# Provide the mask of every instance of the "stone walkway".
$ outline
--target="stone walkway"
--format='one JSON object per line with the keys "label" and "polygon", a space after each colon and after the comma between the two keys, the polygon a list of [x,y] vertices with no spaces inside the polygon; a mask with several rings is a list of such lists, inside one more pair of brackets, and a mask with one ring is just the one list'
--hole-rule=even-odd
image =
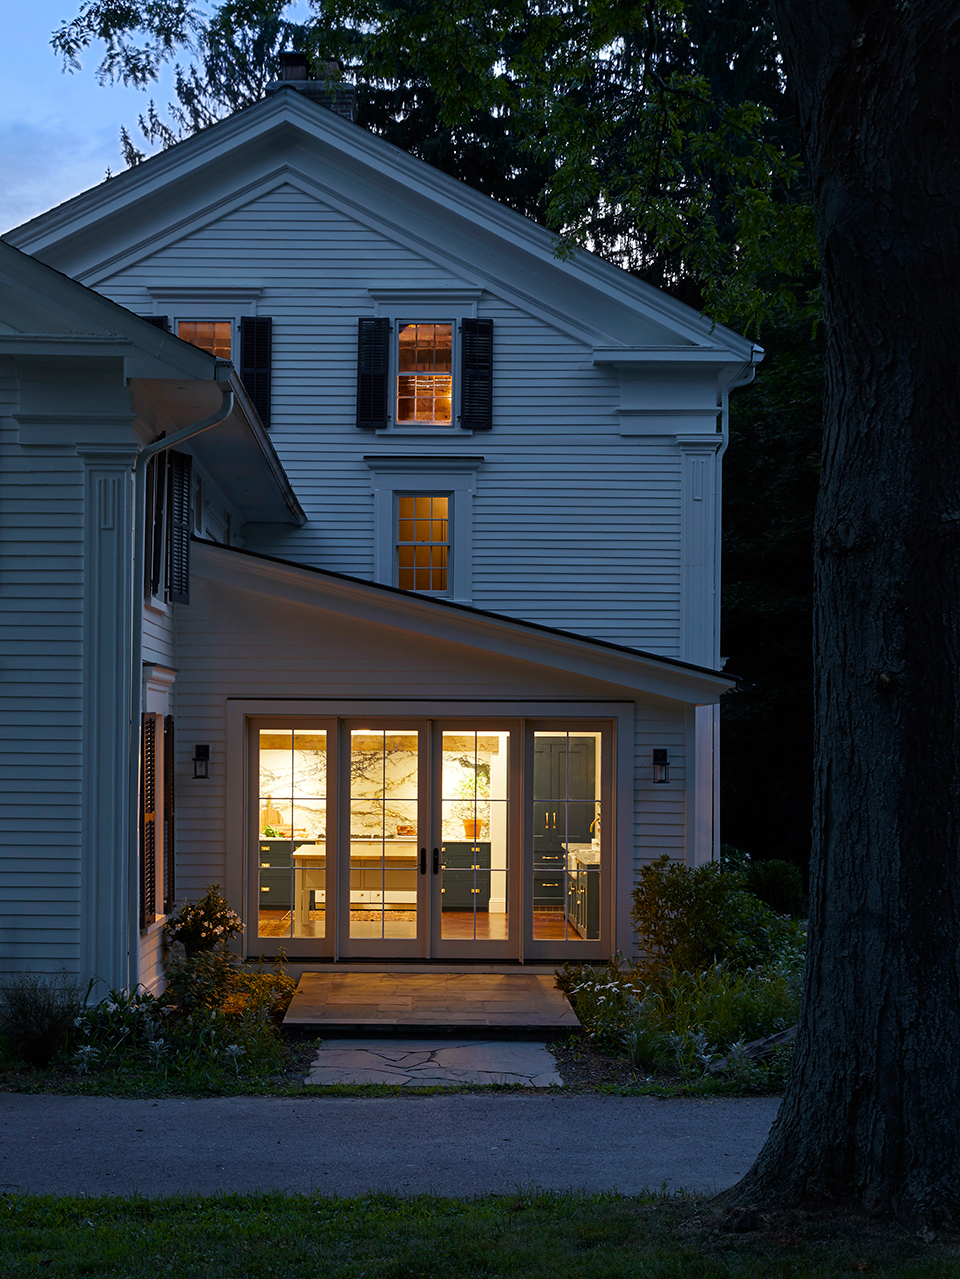
{"label": "stone walkway", "polygon": [[447,1037],[442,1040],[362,1038],[329,1040],[323,1043],[306,1082],[319,1085],[366,1083],[382,1083],[409,1086],[449,1086],[455,1084],[490,1084],[501,1083],[535,1087],[563,1085],[554,1060],[544,1043]]}
{"label": "stone walkway", "polygon": [[383,1026],[387,1035],[401,1034],[474,1032],[506,1030],[519,1039],[524,1031],[533,1031],[539,1039],[579,1028],[579,1022],[562,992],[556,989],[554,974],[511,972],[459,972],[438,970],[414,972],[368,971],[360,972],[304,972],[283,1022],[288,1027],[370,1035]]}

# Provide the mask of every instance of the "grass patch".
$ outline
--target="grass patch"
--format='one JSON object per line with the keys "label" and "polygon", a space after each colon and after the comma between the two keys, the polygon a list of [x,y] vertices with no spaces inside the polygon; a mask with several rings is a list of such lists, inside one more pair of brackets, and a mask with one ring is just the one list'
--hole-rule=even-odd
{"label": "grass patch", "polygon": [[662,1279],[773,1279],[778,1276],[823,1279],[865,1273],[883,1279],[933,1279],[960,1274],[960,1249],[956,1235],[926,1240],[850,1217],[784,1214],[749,1234],[725,1233],[706,1201],[681,1197],[559,1194],[520,1190],[471,1200],[375,1195],[344,1199],[305,1195],[187,1197],[153,1200],[0,1196],[0,1274],[5,1279],[33,1276],[115,1276],[121,1279],[175,1275],[179,1279],[262,1279],[280,1275],[294,1279],[469,1279]]}

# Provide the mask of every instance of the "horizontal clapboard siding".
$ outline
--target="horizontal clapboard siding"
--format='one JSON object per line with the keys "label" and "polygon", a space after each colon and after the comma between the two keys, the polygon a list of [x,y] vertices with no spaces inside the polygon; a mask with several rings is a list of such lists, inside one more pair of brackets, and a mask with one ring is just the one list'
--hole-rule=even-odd
{"label": "horizontal clapboard siding", "polygon": [[281,186],[97,283],[99,290],[134,310],[151,309],[149,287],[258,288],[257,312],[273,319],[272,438],[309,519],[305,529],[245,530],[247,547],[367,579],[374,573],[373,502],[365,452],[482,453],[474,503],[473,602],[479,607],[674,656],[680,654],[680,458],[676,446],[663,439],[643,441],[619,435],[619,384],[615,372],[593,367],[591,350],[544,320],[485,293],[477,314],[494,322],[494,430],[471,435],[380,435],[356,430],[357,318],[375,313],[369,288],[447,288],[476,284],[434,263],[409,246],[371,230],[292,186]]}
{"label": "horizontal clapboard siding", "polygon": [[2,592],[0,627],[0,974],[28,969],[36,972],[77,971],[79,952],[83,599],[83,478],[80,460],[73,449],[31,450],[28,456],[19,446],[17,424],[0,415],[0,577]]}
{"label": "horizontal clapboard siding", "polygon": [[[224,882],[228,873],[224,826],[227,762],[226,707],[230,698],[382,698],[544,700],[628,700],[613,686],[487,655],[437,640],[369,626],[308,607],[195,579],[191,607],[180,612],[178,622],[178,821],[177,870],[178,896],[199,897],[210,882]],[[684,858],[683,770],[684,712],[679,705],[673,713],[664,699],[637,698],[635,725],[634,869],[664,852]],[[666,745],[670,750],[672,787],[653,786],[649,749]],[[205,781],[192,780],[191,742],[211,743],[211,777]],[[622,746],[631,753],[633,742]]]}

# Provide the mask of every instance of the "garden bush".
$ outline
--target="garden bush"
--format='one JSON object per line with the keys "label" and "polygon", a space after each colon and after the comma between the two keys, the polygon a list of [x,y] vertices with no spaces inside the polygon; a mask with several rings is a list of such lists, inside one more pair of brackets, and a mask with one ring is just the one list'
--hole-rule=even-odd
{"label": "garden bush", "polygon": [[777,859],[751,861],[745,870],[745,888],[776,913],[798,917],[806,913],[802,879],[799,869],[792,863]]}
{"label": "garden bush", "polygon": [[75,1021],[84,1005],[89,989],[85,993],[76,979],[64,971],[52,975],[27,973],[15,974],[0,984],[0,1034],[6,1042],[8,1053],[30,1066],[46,1066],[68,1046]]}
{"label": "garden bush", "polygon": [[[718,961],[696,972],[659,968],[652,977],[618,957],[606,966],[568,965],[558,974],[558,984],[567,992],[590,1042],[603,1052],[627,1057],[637,1069],[686,1077],[702,1074],[713,1061],[752,1040],[782,1031],[797,1022],[804,952],[798,936],[787,942],[777,959],[765,965],[738,970]],[[772,1071],[781,1073],[789,1056],[788,1048],[760,1068],[744,1059],[741,1065],[742,1082],[769,1083]]]}
{"label": "garden bush", "polygon": [[717,961],[732,969],[743,969],[772,961],[788,943],[797,926],[777,914],[746,889],[746,871],[725,869],[713,862],[692,870],[665,855],[642,868],[633,896],[632,916],[641,953],[640,969],[652,977],[660,968],[699,972]]}

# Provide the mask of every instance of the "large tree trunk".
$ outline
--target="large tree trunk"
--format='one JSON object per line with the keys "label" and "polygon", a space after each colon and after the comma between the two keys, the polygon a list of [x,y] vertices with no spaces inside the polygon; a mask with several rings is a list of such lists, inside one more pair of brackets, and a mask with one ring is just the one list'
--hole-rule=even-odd
{"label": "large tree trunk", "polygon": [[817,749],[810,941],[801,1025],[790,1083],[774,1129],[756,1164],[730,1197],[742,1203],[812,1204],[842,1201],[920,1221],[960,1220],[960,507],[960,49],[960,4],[955,0],[773,0],[789,80],[795,92],[815,194],[824,277],[826,342],[825,441],[816,533],[817,604],[815,630]]}

